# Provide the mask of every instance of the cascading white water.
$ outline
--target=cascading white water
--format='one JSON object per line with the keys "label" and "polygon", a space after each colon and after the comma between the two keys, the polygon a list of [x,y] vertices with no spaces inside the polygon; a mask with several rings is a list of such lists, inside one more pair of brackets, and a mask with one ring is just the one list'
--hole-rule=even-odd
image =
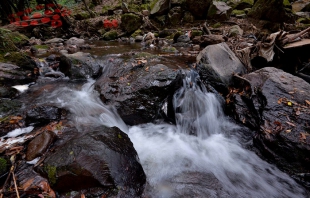
{"label": "cascading white water", "polygon": [[256,197],[306,197],[304,190],[290,177],[273,166],[262,160],[254,153],[243,148],[236,135],[227,135],[232,130],[236,131],[238,127],[224,116],[221,107],[214,94],[205,92],[198,87],[195,80],[195,73],[191,73],[184,81],[184,86],[174,95],[174,105],[176,112],[176,126],[168,124],[146,124],[137,126],[127,127],[116,112],[114,108],[104,105],[100,100],[97,93],[92,88],[92,81],[84,85],[83,90],[74,90],[67,88],[61,88],[48,96],[48,100],[70,110],[79,128],[84,125],[99,126],[97,125],[116,126],[128,134],[138,153],[142,165],[147,176],[148,185],[146,189],[146,197],[162,197]]}

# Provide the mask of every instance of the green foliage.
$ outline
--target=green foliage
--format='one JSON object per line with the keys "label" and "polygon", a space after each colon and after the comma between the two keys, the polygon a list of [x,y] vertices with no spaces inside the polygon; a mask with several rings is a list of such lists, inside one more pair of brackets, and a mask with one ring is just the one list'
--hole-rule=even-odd
{"label": "green foliage", "polygon": [[8,171],[8,167],[7,160],[1,157],[0,158],[0,173],[1,175]]}

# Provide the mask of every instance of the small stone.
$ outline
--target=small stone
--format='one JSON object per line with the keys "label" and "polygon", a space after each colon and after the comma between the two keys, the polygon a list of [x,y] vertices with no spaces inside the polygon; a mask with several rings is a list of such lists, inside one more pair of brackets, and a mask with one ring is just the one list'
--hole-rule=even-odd
{"label": "small stone", "polygon": [[150,11],[148,10],[142,10],[142,14],[145,16],[149,16],[150,15]]}
{"label": "small stone", "polygon": [[143,36],[139,36],[141,35],[137,36],[136,35],[135,40],[137,42],[141,42],[143,40]]}
{"label": "small stone", "polygon": [[28,145],[27,151],[26,154],[26,160],[29,161],[30,161],[38,157],[42,156],[47,149],[54,140],[56,136],[54,132],[50,131],[45,131],[34,138]]}
{"label": "small stone", "polygon": [[193,48],[194,51],[196,51],[200,50],[200,45],[194,45]]}

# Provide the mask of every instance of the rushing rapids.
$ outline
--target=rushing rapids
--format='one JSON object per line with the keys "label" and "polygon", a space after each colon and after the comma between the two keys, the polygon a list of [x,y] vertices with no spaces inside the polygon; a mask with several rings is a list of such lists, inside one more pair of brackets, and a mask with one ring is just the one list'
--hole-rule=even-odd
{"label": "rushing rapids", "polygon": [[176,125],[159,122],[140,125],[130,127],[126,126],[113,107],[108,106],[102,103],[92,85],[94,81],[89,81],[79,90],[67,87],[60,88],[52,93],[42,96],[41,101],[50,101],[56,105],[67,109],[73,114],[71,119],[80,130],[86,126],[116,126],[129,135],[139,156],[142,165],[147,177],[147,184],[144,195],[148,197],[267,197],[306,197],[305,191],[295,181],[272,165],[262,160],[254,153],[246,149],[240,138],[241,128],[225,117],[220,104],[214,94],[208,93],[196,82],[200,79],[194,71],[189,71],[183,82],[183,86],[175,94],[173,100],[176,116]]}

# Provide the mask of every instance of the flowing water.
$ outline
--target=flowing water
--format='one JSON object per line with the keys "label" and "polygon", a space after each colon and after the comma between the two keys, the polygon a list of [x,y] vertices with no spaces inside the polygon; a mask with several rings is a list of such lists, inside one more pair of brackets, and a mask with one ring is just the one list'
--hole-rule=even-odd
{"label": "flowing water", "polygon": [[198,77],[195,72],[190,72],[184,80],[184,86],[174,94],[174,105],[176,114],[177,124],[173,125],[162,123],[151,123],[129,127],[125,125],[113,107],[107,106],[101,102],[97,92],[93,90],[93,81],[89,81],[79,90],[67,87],[61,88],[44,97],[44,100],[51,101],[60,107],[64,107],[70,110],[76,126],[81,129],[85,126],[96,126],[101,125],[116,126],[128,134],[137,151],[142,165],[147,177],[147,186],[145,192],[145,197],[235,197],[277,197],[306,197],[303,188],[287,175],[261,159],[255,154],[245,148],[237,132],[242,129],[233,123],[223,114],[221,106],[214,94],[208,93],[196,84]]}

